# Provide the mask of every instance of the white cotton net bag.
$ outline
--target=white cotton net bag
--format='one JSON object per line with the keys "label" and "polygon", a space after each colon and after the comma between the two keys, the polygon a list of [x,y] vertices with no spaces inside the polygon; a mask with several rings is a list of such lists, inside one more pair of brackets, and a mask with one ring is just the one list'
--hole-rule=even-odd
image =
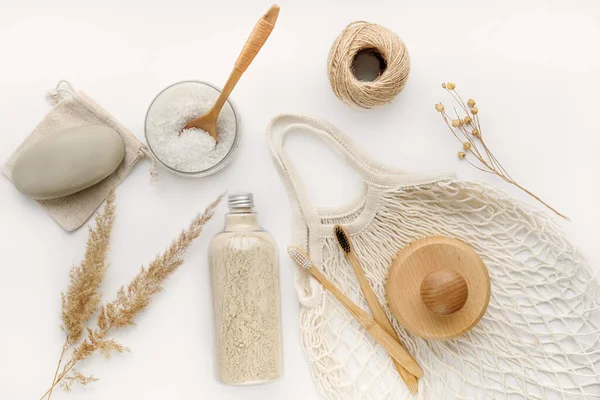
{"label": "white cotton net bag", "polygon": [[[302,343],[318,392],[326,399],[557,399],[600,399],[600,306],[598,300],[598,284],[585,259],[546,215],[485,184],[457,180],[453,175],[411,175],[374,162],[363,155],[348,138],[332,127],[310,118],[286,115],[274,118],[268,133],[276,165],[293,204],[294,244],[307,249],[312,261],[336,285],[360,306],[369,310],[353,272],[333,237],[333,225],[340,222],[347,228],[367,277],[382,304],[386,304],[384,285],[393,256],[409,242],[427,236],[442,235],[459,239],[469,244],[481,257],[489,270],[492,287],[488,310],[480,322],[469,332],[453,340],[428,341],[410,334],[391,317],[394,326],[405,346],[419,362],[425,373],[419,384],[419,395],[411,396],[384,350],[365,332],[337,300],[303,271],[298,272],[296,286],[300,303],[300,326]],[[364,182],[364,195],[344,207],[335,209],[314,207],[283,149],[283,139],[288,133],[299,130],[314,134],[339,151]]]}

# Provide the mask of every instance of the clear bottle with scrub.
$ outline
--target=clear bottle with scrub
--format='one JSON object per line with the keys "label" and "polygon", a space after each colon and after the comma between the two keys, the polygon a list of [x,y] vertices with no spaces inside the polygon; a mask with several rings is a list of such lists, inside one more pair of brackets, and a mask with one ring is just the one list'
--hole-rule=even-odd
{"label": "clear bottle with scrub", "polygon": [[215,366],[217,379],[226,385],[247,385],[271,382],[279,378],[283,373],[279,267],[277,246],[272,236],[260,228],[254,208],[252,193],[229,194],[228,200],[230,211],[225,218],[225,230],[214,237],[210,246],[209,255],[215,331]]}

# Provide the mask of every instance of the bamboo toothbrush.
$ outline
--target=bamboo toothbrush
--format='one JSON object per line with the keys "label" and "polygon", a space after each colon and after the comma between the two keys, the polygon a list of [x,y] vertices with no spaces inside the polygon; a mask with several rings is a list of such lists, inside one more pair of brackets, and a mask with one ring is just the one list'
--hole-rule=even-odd
{"label": "bamboo toothbrush", "polygon": [[391,336],[366,312],[357,305],[351,300],[339,289],[322,274],[312,263],[304,252],[298,248],[291,246],[288,249],[288,253],[294,262],[299,266],[307,270],[328,290],[335,296],[364,328],[390,355],[395,360],[399,363],[411,373],[417,377],[423,376],[423,371],[413,357]]}
{"label": "bamboo toothbrush", "polygon": [[[361,288],[363,294],[368,304],[375,321],[384,328],[387,333],[400,343],[399,339],[386,314],[365,276],[362,268],[355,252],[349,235],[345,228],[339,224],[334,226],[334,231],[337,242],[339,246],[343,251],[346,258],[352,266]],[[418,385],[417,378],[403,367],[395,359],[393,361],[400,376],[404,381],[410,392],[415,393],[418,391]]]}

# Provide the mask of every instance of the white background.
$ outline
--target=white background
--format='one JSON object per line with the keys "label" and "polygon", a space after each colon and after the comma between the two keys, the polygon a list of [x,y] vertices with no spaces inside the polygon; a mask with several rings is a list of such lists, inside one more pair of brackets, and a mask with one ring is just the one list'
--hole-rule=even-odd
{"label": "white background", "polygon": [[[504,165],[521,183],[572,218],[571,223],[559,222],[598,270],[600,211],[599,166],[600,3],[593,1],[357,1],[281,1],[281,15],[273,34],[234,92],[233,98],[242,115],[244,139],[235,162],[209,179],[187,180],[162,171],[158,186],[148,185],[148,161],[141,162],[117,191],[117,216],[109,258],[111,266],[102,288],[107,300],[176,235],[194,215],[224,189],[254,191],[262,225],[274,234],[282,251],[291,241],[291,219],[289,202],[273,166],[265,137],[265,129],[271,117],[284,112],[306,114],[328,120],[361,144],[379,160],[412,171],[456,169],[461,178],[486,180],[529,202],[524,194],[458,161],[456,144],[433,109],[434,102],[449,101],[439,84],[446,79],[456,82],[463,96],[476,98],[488,142]],[[49,110],[43,95],[61,79],[67,79],[112,113],[143,140],[143,120],[150,101],[163,88],[182,79],[201,79],[222,86],[252,26],[271,4],[267,1],[104,0],[95,2],[78,0],[32,1],[0,0],[0,161],[4,161]],[[206,255],[208,240],[222,228],[223,206],[197,243],[189,251],[187,260],[141,317],[136,327],[114,333],[132,351],[107,361],[95,356],[81,367],[102,380],[68,395],[58,391],[55,398],[120,399],[312,399],[317,397],[300,345],[297,327],[298,307],[292,285],[293,267],[287,257],[280,257],[286,374],[277,384],[236,389],[218,384],[213,377],[211,308]],[[38,399],[49,385],[64,337],[59,329],[60,292],[66,288],[69,267],[81,259],[87,235],[85,228],[69,235],[56,225],[34,202],[20,195],[3,176],[0,186],[0,399]],[[353,19],[380,23],[398,33],[410,49],[412,68],[408,85],[392,105],[373,111],[353,111],[333,96],[326,74],[326,57],[335,37]],[[336,204],[347,202],[358,192],[359,183],[318,140],[294,138],[289,144],[317,203]]]}

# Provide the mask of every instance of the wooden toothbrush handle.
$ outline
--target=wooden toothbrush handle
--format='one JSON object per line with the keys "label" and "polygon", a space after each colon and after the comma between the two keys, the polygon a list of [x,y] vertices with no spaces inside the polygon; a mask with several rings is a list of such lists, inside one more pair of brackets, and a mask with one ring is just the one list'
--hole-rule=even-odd
{"label": "wooden toothbrush handle", "polygon": [[389,354],[392,358],[400,364],[410,373],[419,378],[423,376],[424,372],[413,357],[397,342],[395,338],[390,335],[378,324],[373,320],[373,322],[365,328],[370,334]]}
{"label": "wooden toothbrush handle", "polygon": [[262,18],[258,21],[250,35],[235,64],[235,69],[242,73],[246,70],[260,50],[270,35],[273,29],[279,14],[280,9],[278,5],[273,5]]}
{"label": "wooden toothbrush handle", "polygon": [[[374,320],[391,336],[400,344],[400,340],[389,319],[366,277],[354,251],[350,253],[345,253],[353,268],[361,288],[363,294],[371,311]],[[395,360],[393,360],[395,366],[400,376],[405,383],[407,387],[412,393],[416,393],[418,390],[418,384],[416,376],[407,371],[402,365]]]}
{"label": "wooden toothbrush handle", "polygon": [[345,294],[330,281],[313,265],[309,269],[310,273],[328,290],[335,296],[338,300],[388,353],[392,358],[400,363],[404,368],[417,377],[423,376],[423,371],[414,358],[388,333],[367,313],[346,296]]}

